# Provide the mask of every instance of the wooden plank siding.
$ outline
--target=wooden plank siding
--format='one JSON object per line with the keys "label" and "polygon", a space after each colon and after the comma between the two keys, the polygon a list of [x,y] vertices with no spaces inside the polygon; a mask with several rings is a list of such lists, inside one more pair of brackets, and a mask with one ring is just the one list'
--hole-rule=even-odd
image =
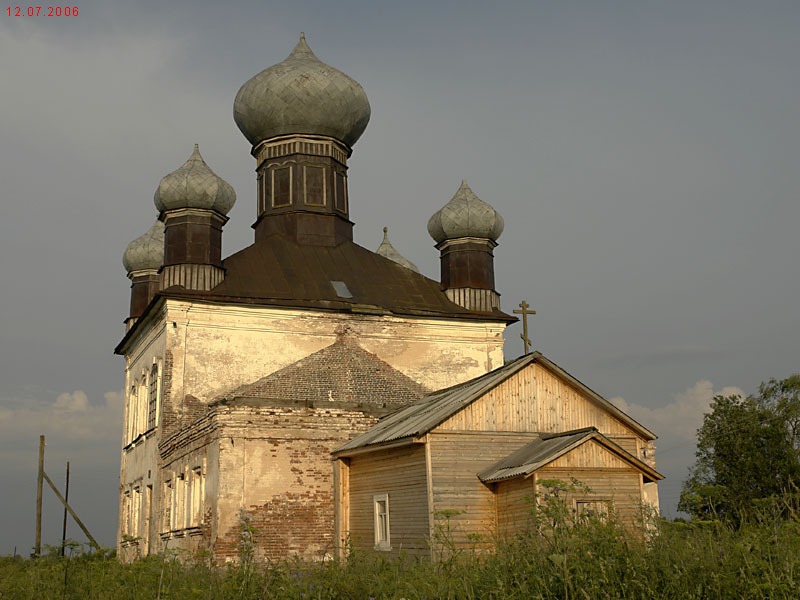
{"label": "wooden plank siding", "polygon": [[513,538],[515,534],[527,531],[535,504],[535,477],[518,477],[496,483],[495,485],[497,511],[498,535],[503,539]]}
{"label": "wooden plank siding", "polygon": [[570,504],[582,499],[605,501],[614,511],[625,525],[641,527],[642,503],[644,499],[642,494],[641,473],[631,465],[609,451],[594,440],[590,440],[538,470],[537,474],[540,479],[560,479],[569,482],[573,477],[589,488],[589,492],[573,493],[567,494],[567,500]]}
{"label": "wooden plank siding", "polygon": [[623,471],[612,471],[601,469],[586,469],[580,472],[573,469],[559,469],[546,467],[537,471],[541,479],[561,479],[569,482],[571,476],[590,488],[590,493],[569,493],[566,497],[568,503],[573,504],[577,500],[601,500],[610,504],[622,523],[635,529],[642,530],[642,518],[640,481],[641,475],[633,468]]}
{"label": "wooden plank siding", "polygon": [[349,523],[350,541],[355,547],[370,548],[374,547],[374,495],[379,494],[388,494],[390,539],[391,549],[388,553],[396,555],[406,550],[409,554],[429,555],[429,515],[425,449],[423,443],[380,451],[351,457],[349,468]]}
{"label": "wooden plank siding", "polygon": [[525,433],[434,431],[427,436],[431,459],[431,480],[435,523],[435,527],[446,527],[448,519],[441,515],[443,511],[460,513],[449,517],[450,536],[456,547],[471,547],[475,544],[469,537],[470,533],[485,535],[488,541],[496,532],[496,509],[494,491],[478,479],[477,473],[525,445],[534,439],[534,435]]}
{"label": "wooden plank siding", "polygon": [[622,469],[627,470],[631,468],[630,464],[608,450],[594,440],[589,440],[571,451],[563,455],[546,465],[546,468],[562,468],[566,469],[573,468],[590,468],[594,469],[601,468]]}
{"label": "wooden plank siding", "polygon": [[637,457],[639,444],[645,442],[639,435],[600,406],[538,363],[533,363],[489,391],[483,396],[439,425],[435,431],[455,430],[557,433],[592,426]]}

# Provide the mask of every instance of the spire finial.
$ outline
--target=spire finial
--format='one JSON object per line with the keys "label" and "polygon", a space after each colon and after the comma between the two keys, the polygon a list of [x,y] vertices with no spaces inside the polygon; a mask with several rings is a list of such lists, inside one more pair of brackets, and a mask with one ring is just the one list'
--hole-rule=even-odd
{"label": "spire finial", "polygon": [[312,58],[318,60],[308,45],[305,36],[304,32],[301,32],[299,40],[289,57],[300,58]]}
{"label": "spire finial", "polygon": [[199,153],[199,144],[195,143],[194,146],[194,152]]}

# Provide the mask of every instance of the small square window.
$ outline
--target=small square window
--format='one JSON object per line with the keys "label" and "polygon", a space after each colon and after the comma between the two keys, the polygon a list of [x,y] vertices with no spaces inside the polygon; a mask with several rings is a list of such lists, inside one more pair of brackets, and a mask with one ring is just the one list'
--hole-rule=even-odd
{"label": "small square window", "polygon": [[374,522],[375,534],[374,538],[375,544],[375,548],[379,550],[391,550],[390,536],[389,505],[388,494],[374,495]]}
{"label": "small square window", "polygon": [[606,502],[602,500],[576,500],[575,505],[576,515],[581,518],[590,518],[604,520],[607,518],[608,512],[608,507]]}

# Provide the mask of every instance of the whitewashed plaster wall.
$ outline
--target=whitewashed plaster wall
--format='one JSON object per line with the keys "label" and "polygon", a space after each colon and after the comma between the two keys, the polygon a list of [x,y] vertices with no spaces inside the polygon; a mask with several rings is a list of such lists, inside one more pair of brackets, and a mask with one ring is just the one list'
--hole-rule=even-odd
{"label": "whitewashed plaster wall", "polygon": [[213,305],[166,300],[167,350],[171,358],[170,396],[176,402],[188,395],[206,402],[241,385],[253,382],[301,359],[335,342],[337,333],[348,327],[362,347],[413,379],[433,390],[452,385],[483,374],[503,365],[503,322],[478,322],[462,319],[405,318],[365,314],[350,314],[258,306]]}

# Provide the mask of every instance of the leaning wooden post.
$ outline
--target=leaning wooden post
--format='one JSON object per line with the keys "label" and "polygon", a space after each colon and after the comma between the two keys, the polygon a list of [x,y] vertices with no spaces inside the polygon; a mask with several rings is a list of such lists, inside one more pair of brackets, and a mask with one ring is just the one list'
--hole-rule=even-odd
{"label": "leaning wooden post", "polygon": [[[67,525],[68,512],[65,506],[63,516],[62,540],[61,549],[61,556],[63,557],[65,554],[65,545]],[[70,469],[70,464],[67,460],[66,466],[65,489],[65,495],[64,493],[65,502],[68,502],[69,487]]]}
{"label": "leaning wooden post", "polygon": [[43,490],[44,462],[45,436],[40,434],[39,454],[37,484],[36,522],[34,557],[39,557],[41,553],[41,537],[42,515],[42,494]]}
{"label": "leaning wooden post", "polygon": [[42,472],[43,477],[56,495],[59,500],[65,507],[76,523],[87,537],[90,542],[95,548],[100,549],[99,545],[89,532],[83,523],[58,490],[55,485],[46,473]]}

